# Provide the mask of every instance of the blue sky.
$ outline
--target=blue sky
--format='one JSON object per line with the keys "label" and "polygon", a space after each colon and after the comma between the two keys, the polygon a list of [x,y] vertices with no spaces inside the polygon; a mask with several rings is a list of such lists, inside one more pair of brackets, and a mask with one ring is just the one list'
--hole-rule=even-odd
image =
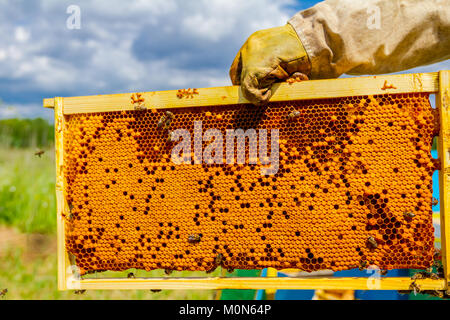
{"label": "blue sky", "polygon": [[[296,12],[314,5],[317,1],[273,0],[129,0],[84,0],[0,0],[0,99],[4,102],[0,107],[0,118],[11,117],[32,117],[39,116],[52,119],[52,111],[42,109],[42,99],[47,97],[101,94],[229,85],[228,69],[235,55],[250,34],[259,29],[282,25]],[[67,29],[66,21],[70,15],[65,12],[70,5],[78,5],[81,11],[81,30]],[[413,71],[435,71],[449,66],[445,63],[419,68]]]}

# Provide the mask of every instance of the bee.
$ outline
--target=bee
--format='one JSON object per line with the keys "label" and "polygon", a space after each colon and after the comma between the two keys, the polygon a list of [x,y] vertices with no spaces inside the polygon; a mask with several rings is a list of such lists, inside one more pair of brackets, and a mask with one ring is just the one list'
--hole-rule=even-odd
{"label": "bee", "polygon": [[39,150],[37,151],[36,151],[34,155],[39,157],[40,159],[41,157],[45,152],[44,150]]}
{"label": "bee", "polygon": [[432,159],[433,166],[435,170],[442,170],[442,167],[440,159]]}
{"label": "bee", "polygon": [[164,270],[164,271],[166,275],[168,275],[172,274],[173,270],[167,269]]}
{"label": "bee", "polygon": [[292,120],[301,116],[301,113],[298,111],[294,111],[292,112],[288,115],[288,119],[291,120]]}
{"label": "bee", "polygon": [[197,234],[192,234],[194,235],[189,235],[188,240],[189,243],[199,243],[201,240],[201,236]]}
{"label": "bee", "polygon": [[224,254],[219,253],[216,257],[214,261],[217,266],[221,265],[223,261],[224,256],[222,255]]}
{"label": "bee", "polygon": [[76,290],[73,292],[77,295],[82,295],[87,291],[85,290]]}
{"label": "bee", "polygon": [[439,290],[435,290],[430,293],[430,294],[441,299],[442,299],[446,296],[445,295],[444,291]]}
{"label": "bee", "polygon": [[146,110],[146,106],[145,108],[144,104],[137,104],[134,106],[134,110],[138,111],[142,111]]}
{"label": "bee", "polygon": [[411,278],[413,280],[422,279],[426,278],[426,273],[422,272],[417,272],[419,273],[415,273]]}
{"label": "bee", "polygon": [[163,128],[163,125],[164,127],[166,121],[166,117],[164,116],[162,116],[159,121],[157,125],[158,128]]}
{"label": "bee", "polygon": [[433,197],[432,200],[432,206],[437,206],[439,204],[439,200]]}
{"label": "bee", "polygon": [[227,269],[228,274],[229,273],[233,273],[234,272],[234,268],[231,268],[231,267]]}
{"label": "bee", "polygon": [[367,240],[367,245],[370,247],[374,249],[378,247],[377,241],[376,240],[373,236],[369,236]]}
{"label": "bee", "polygon": [[429,278],[434,280],[438,280],[440,279],[438,274],[432,273],[430,273],[429,276]]}
{"label": "bee", "polygon": [[131,96],[131,102],[134,106],[134,109],[137,111],[147,110],[146,109],[144,105],[144,102],[145,100],[140,93],[136,93]]}
{"label": "bee", "polygon": [[405,218],[405,219],[409,220],[415,217],[415,214],[412,212],[404,212],[403,214]]}
{"label": "bee", "polygon": [[157,125],[158,128],[162,128],[166,130],[168,130],[170,126],[171,122],[174,117],[174,115],[172,112],[168,111],[166,111],[165,114],[160,119]]}
{"label": "bee", "polygon": [[135,277],[134,273],[132,273],[130,272],[127,276],[127,278],[135,278]]}
{"label": "bee", "polygon": [[208,274],[209,274],[213,272],[217,269],[217,265],[215,265],[210,269],[205,272]]}
{"label": "bee", "polygon": [[163,291],[160,289],[151,289],[150,291],[154,293],[157,293]]}
{"label": "bee", "polygon": [[166,111],[166,114],[165,112],[167,119],[173,119],[174,118],[174,114],[172,112],[168,111]]}
{"label": "bee", "polygon": [[361,261],[359,268],[360,271],[361,269],[361,271],[367,267],[367,261]]}
{"label": "bee", "polygon": [[380,269],[380,275],[384,276],[385,275],[388,273],[388,270],[386,270],[382,269],[381,271]]}
{"label": "bee", "polygon": [[5,289],[0,290],[0,297],[4,298],[3,297],[8,293],[8,289],[5,288]]}
{"label": "bee", "polygon": [[411,287],[414,293],[414,295],[418,295],[416,294],[421,292],[421,291],[420,287],[417,285],[415,281],[411,283]]}

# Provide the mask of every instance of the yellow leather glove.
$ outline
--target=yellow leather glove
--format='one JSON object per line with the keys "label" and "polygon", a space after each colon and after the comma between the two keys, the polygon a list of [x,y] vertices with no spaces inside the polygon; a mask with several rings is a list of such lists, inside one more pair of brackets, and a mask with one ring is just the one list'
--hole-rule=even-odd
{"label": "yellow leather glove", "polygon": [[272,84],[278,81],[284,81],[290,77],[294,73],[299,72],[309,76],[311,69],[311,65],[306,52],[294,28],[289,23],[285,26],[262,30],[256,32],[250,36],[237,55],[230,69],[230,76],[231,80],[234,85],[241,85],[244,96],[255,105],[259,105],[263,104],[269,100],[272,94],[271,88]]}

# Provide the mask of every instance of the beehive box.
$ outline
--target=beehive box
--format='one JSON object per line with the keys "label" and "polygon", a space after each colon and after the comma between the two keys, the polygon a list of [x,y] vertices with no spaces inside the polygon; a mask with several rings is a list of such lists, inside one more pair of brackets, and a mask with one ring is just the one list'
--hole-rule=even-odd
{"label": "beehive box", "polygon": [[[430,105],[429,94],[437,92],[444,85],[447,73],[424,74],[318,81],[277,85],[272,102],[262,108],[246,104],[237,87],[181,90],[165,92],[55,99],[59,217],[61,288],[69,288],[66,270],[75,265],[80,275],[94,271],[140,269],[190,270],[211,272],[218,267],[229,269],[293,268],[306,271],[339,270],[376,266],[382,269],[415,268],[424,269],[432,265],[434,253],[432,215],[432,174],[447,160],[435,161],[431,156],[432,140],[448,125]],[[144,287],[161,286],[157,279],[115,280],[71,280],[90,288]],[[266,287],[258,279],[234,280],[205,278],[197,285],[215,287]],[[196,287],[190,278],[168,285],[172,288]],[[286,286],[305,288],[300,279],[288,279]],[[447,179],[441,181],[442,204],[445,208]],[[445,287],[445,281],[427,280],[424,285]],[[445,94],[437,97],[441,111],[445,109]],[[394,285],[401,289],[410,284],[400,280]],[[447,147],[445,139],[441,139],[441,152]]]}

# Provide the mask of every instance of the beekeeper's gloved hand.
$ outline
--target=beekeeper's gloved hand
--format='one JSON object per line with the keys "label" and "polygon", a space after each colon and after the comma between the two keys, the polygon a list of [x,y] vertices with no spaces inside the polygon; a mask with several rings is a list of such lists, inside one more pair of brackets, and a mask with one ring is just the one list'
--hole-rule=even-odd
{"label": "beekeeper's gloved hand", "polygon": [[299,72],[308,76],[311,70],[311,66],[306,52],[296,32],[292,26],[288,24],[285,26],[262,30],[256,32],[250,36],[237,55],[230,69],[230,76],[231,80],[234,85],[241,85],[244,96],[255,105],[263,104],[269,100],[272,94],[271,87],[275,82],[286,80],[294,73]]}

